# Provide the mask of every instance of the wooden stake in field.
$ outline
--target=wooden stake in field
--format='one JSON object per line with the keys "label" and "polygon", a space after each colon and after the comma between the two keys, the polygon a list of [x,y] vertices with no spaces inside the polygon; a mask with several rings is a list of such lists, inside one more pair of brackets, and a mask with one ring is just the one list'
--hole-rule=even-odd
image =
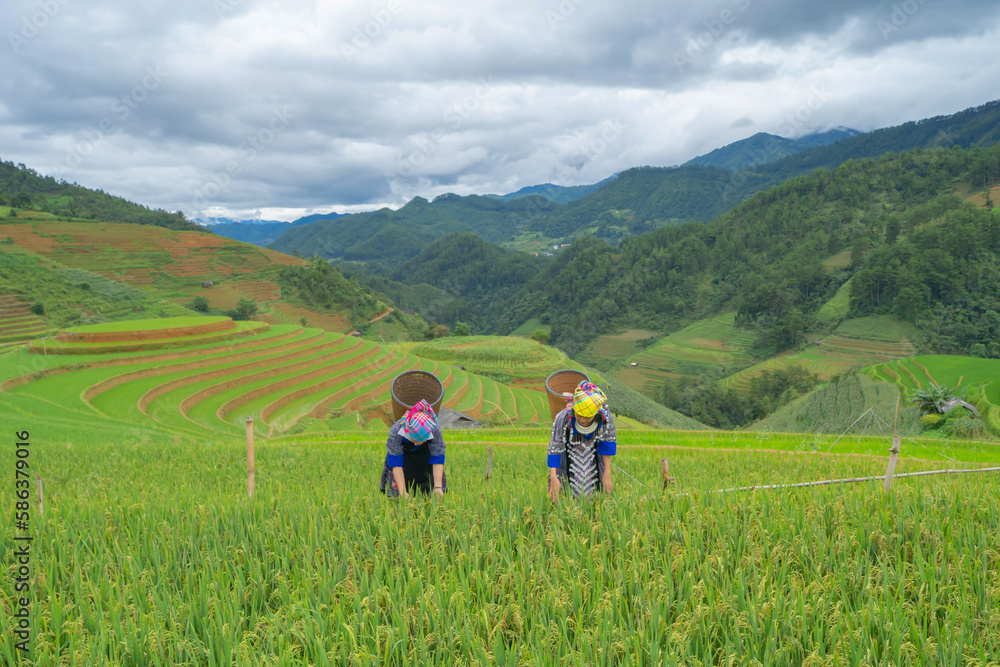
{"label": "wooden stake in field", "polygon": [[890,452],[884,484],[884,490],[889,491],[900,451],[901,439],[899,436],[893,436],[892,445]]}
{"label": "wooden stake in field", "polygon": [[254,444],[253,419],[252,416],[247,418],[246,425],[247,449],[248,476],[247,485],[248,495],[252,498],[255,486],[255,467]]}
{"label": "wooden stake in field", "polygon": [[887,468],[884,484],[884,490],[889,491],[897,462],[901,444],[901,439],[897,434],[898,416],[900,396],[897,393],[897,398],[893,428],[894,432]]}
{"label": "wooden stake in field", "polygon": [[39,516],[44,516],[44,510],[43,487],[42,479],[39,475],[36,479],[37,479],[38,504],[39,512]]}
{"label": "wooden stake in field", "polygon": [[663,482],[663,491],[671,484],[675,482],[675,478],[670,476],[669,471],[669,462],[667,458],[663,458],[661,461],[662,472]]}
{"label": "wooden stake in field", "polygon": [[488,453],[488,457],[485,475],[485,482],[487,486],[491,475],[491,470],[493,455],[493,450],[491,446],[487,448]]}

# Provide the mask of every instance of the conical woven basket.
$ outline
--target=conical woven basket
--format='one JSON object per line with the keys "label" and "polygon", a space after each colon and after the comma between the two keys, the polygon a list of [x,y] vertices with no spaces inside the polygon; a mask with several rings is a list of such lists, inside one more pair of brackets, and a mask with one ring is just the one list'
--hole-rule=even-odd
{"label": "conical woven basket", "polygon": [[559,412],[566,409],[568,397],[564,393],[572,394],[580,383],[584,381],[589,381],[589,377],[583,372],[570,369],[565,369],[554,372],[547,377],[545,385],[549,403],[551,418],[554,419]]}
{"label": "conical woven basket", "polygon": [[442,383],[436,376],[426,371],[412,370],[397,375],[393,380],[391,386],[391,398],[394,420],[400,419],[410,408],[421,400],[425,400],[432,406],[436,415],[440,410],[444,389]]}

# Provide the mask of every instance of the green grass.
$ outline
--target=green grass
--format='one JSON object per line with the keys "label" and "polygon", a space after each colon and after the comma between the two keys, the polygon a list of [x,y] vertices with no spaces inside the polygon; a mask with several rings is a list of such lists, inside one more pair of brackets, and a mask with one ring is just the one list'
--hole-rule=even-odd
{"label": "green grass", "polygon": [[846,320],[834,331],[841,336],[880,341],[900,341],[907,340],[917,333],[916,327],[909,322],[901,321],[890,315],[882,315]]}
{"label": "green grass", "polygon": [[547,333],[551,333],[551,326],[543,324],[539,318],[533,318],[528,320],[516,329],[508,334],[510,336],[515,336],[530,337],[536,330],[541,330]]}
{"label": "green grass", "polygon": [[820,308],[815,315],[815,320],[823,322],[835,321],[847,316],[849,309],[849,293],[851,280],[848,280],[840,287],[833,297]]}
{"label": "green grass", "polygon": [[[41,424],[32,430],[31,470],[46,481],[45,515],[32,511],[32,657],[19,659],[13,648],[13,587],[0,587],[0,648],[6,664],[187,665],[723,664],[801,665],[806,664],[989,664],[1000,652],[1000,589],[995,536],[1000,529],[998,473],[899,479],[888,494],[877,483],[721,495],[708,491],[737,486],[884,474],[885,459],[736,451],[743,442],[772,449],[779,438],[762,435],[633,433],[651,447],[620,447],[613,476],[616,486],[612,497],[553,504],[544,495],[544,429],[450,433],[446,465],[450,491],[443,501],[388,502],[375,491],[385,451],[381,433],[352,430],[259,444],[256,454],[256,494],[247,500],[245,446],[239,436],[224,442],[177,443],[127,432],[106,439],[66,444],[47,437]],[[670,449],[671,472],[678,481],[667,493],[660,492],[659,447],[691,440],[710,449]],[[496,445],[490,486],[482,484],[486,445]],[[508,433],[522,433],[536,446],[501,446]],[[903,457],[898,473],[934,466]],[[7,530],[0,544],[9,555],[18,545]],[[8,447],[2,463],[12,470],[14,448]]]}

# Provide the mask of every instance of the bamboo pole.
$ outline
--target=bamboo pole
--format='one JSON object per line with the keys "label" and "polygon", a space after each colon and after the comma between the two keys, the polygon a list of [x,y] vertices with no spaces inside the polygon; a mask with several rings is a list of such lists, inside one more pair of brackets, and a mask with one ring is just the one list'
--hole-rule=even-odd
{"label": "bamboo pole", "polygon": [[[849,478],[790,484],[744,487],[713,490],[708,493],[723,493],[743,491],[766,490],[774,490],[788,488],[799,488],[816,486],[884,480],[883,475],[873,477]],[[1000,467],[992,467],[990,468],[953,469],[923,471],[896,475],[895,478],[901,478],[943,474],[953,474],[983,472],[1000,472]]]}
{"label": "bamboo pole", "polygon": [[42,479],[39,475],[36,479],[37,481],[38,503],[39,511],[39,515],[42,516],[44,515],[44,508],[43,485]]}
{"label": "bamboo pole", "polygon": [[900,450],[901,438],[898,436],[894,436],[892,442],[887,468],[884,480],[884,490],[889,492],[891,485],[893,476],[898,459]]}
{"label": "bamboo pole", "polygon": [[491,469],[493,457],[493,450],[492,446],[487,448],[488,453],[488,457],[485,475],[485,481],[487,485],[491,476]]}
{"label": "bamboo pole", "polygon": [[253,416],[247,418],[246,423],[247,452],[248,474],[247,484],[248,496],[252,498],[255,487],[255,465],[254,444],[253,421]]}

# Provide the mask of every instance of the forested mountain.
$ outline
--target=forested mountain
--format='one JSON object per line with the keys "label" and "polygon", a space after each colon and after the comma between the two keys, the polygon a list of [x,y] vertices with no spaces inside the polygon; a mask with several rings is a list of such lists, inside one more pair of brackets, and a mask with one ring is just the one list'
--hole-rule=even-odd
{"label": "forested mountain", "polygon": [[[493,243],[509,242],[520,234],[533,233],[550,240],[564,240],[590,235],[616,244],[629,236],[688,221],[708,221],[722,214],[755,194],[818,168],[834,169],[846,161],[921,148],[992,146],[1000,139],[1000,102],[993,102],[949,116],[942,116],[867,133],[802,150],[773,162],[760,155],[743,169],[735,173],[720,167],[693,165],[666,168],[640,167],[626,170],[590,194],[559,206],[535,194],[505,203],[490,197],[443,195],[430,202],[418,197],[397,211],[385,209],[371,213],[353,215],[288,231],[271,246],[286,253],[297,249],[304,257],[314,253],[331,260],[379,261],[393,268],[412,258],[432,242],[453,232],[470,231]],[[810,145],[838,137],[835,131],[799,140]]]}
{"label": "forested mountain", "polygon": [[274,249],[289,253],[297,250],[304,256],[315,254],[326,259],[366,262],[375,260],[393,268],[414,257],[436,240],[455,232],[472,232],[489,242],[498,244],[516,235],[534,216],[543,215],[556,209],[556,204],[536,196],[505,202],[487,197],[444,194],[430,202],[418,196],[398,210],[384,209],[370,213],[355,214],[335,220],[323,220],[289,230],[271,245]]}
{"label": "forested mountain", "polygon": [[791,139],[763,132],[714,150],[704,155],[696,157],[686,162],[685,166],[695,165],[716,167],[735,172],[749,166],[757,166],[770,163],[792,154],[817,146],[825,146],[861,133],[844,127],[825,132],[811,134],[795,139]]}
{"label": "forested mountain", "polygon": [[202,227],[187,220],[181,212],[171,213],[161,210],[154,210],[98,190],[92,190],[42,175],[24,165],[0,161],[0,204],[20,209],[33,208],[67,218],[154,225],[174,229],[197,231],[204,231]]}
{"label": "forested mountain", "polygon": [[617,220],[625,223],[630,234],[639,233],[670,222],[708,220],[727,211],[752,195],[819,168],[833,169],[848,160],[881,156],[888,153],[924,148],[991,146],[1000,141],[1000,100],[949,116],[942,116],[853,136],[828,145],[809,148],[773,162],[758,162],[734,173],[718,168],[693,165],[673,168],[640,167],[622,172],[616,180],[594,193],[560,208],[553,216],[537,216],[529,227],[552,237],[564,237],[581,230],[597,230],[596,235],[611,239],[613,235],[600,233]]}
{"label": "forested mountain", "polygon": [[355,265],[345,265],[345,274],[362,280],[370,287],[386,295],[401,308],[416,310],[426,319],[453,324],[458,320],[469,324],[475,332],[509,332],[511,328],[508,324],[508,304],[514,301],[519,291],[553,260],[500,248],[483,240],[471,232],[450,234],[432,244],[418,255],[398,268],[388,277],[369,277]]}
{"label": "forested mountain", "polygon": [[[1000,149],[938,149],[887,155],[879,159],[850,160],[833,170],[821,169],[758,194],[710,222],[674,225],[625,239],[618,248],[594,237],[581,238],[556,259],[538,263],[538,272],[529,277],[532,264],[511,254],[501,256],[467,239],[445,238],[435,252],[424,255],[391,276],[401,283],[430,285],[452,295],[464,295],[474,277],[495,281],[496,299],[488,299],[488,283],[478,283],[469,293],[487,294],[487,298],[463,300],[461,309],[439,309],[427,316],[453,325],[455,319],[478,322],[490,333],[503,333],[533,316],[552,325],[552,342],[573,354],[599,333],[624,325],[670,332],[709,314],[736,309],[739,324],[757,331],[756,351],[763,357],[798,345],[814,323],[813,314],[852,277],[850,307],[854,315],[889,313],[921,324],[927,350],[1000,355],[1000,216],[963,200],[956,193],[1000,183]],[[512,270],[494,275],[489,264],[511,264]],[[847,261],[823,262],[841,254]]]}
{"label": "forested mountain", "polygon": [[524,187],[515,192],[504,195],[485,195],[488,197],[498,199],[502,201],[510,201],[533,195],[538,196],[558,204],[564,204],[575,200],[594,192],[617,176],[611,176],[597,183],[577,186],[561,186],[549,183]]}
{"label": "forested mountain", "polygon": [[[737,308],[739,323],[757,329],[759,350],[772,353],[797,345],[816,310],[856,273],[858,285],[852,285],[851,306],[853,313],[893,312],[910,321],[933,321],[936,341],[928,340],[930,347],[957,350],[996,340],[989,327],[960,335],[955,328],[980,313],[1000,310],[1000,291],[985,289],[997,280],[987,275],[1000,263],[996,215],[960,200],[955,193],[961,183],[992,184],[1000,177],[1000,150],[935,150],[846,162],[834,170],[819,170],[757,195],[706,225],[686,224],[626,239],[619,250],[586,244],[593,270],[612,277],[589,298],[569,310],[558,296],[578,278],[572,268],[568,276],[555,276],[536,292],[542,304],[538,311],[560,313],[552,337],[565,349],[579,349],[596,329],[605,330],[614,323],[638,323],[665,331],[724,308]],[[846,268],[825,267],[821,260],[850,250],[851,262]]]}

